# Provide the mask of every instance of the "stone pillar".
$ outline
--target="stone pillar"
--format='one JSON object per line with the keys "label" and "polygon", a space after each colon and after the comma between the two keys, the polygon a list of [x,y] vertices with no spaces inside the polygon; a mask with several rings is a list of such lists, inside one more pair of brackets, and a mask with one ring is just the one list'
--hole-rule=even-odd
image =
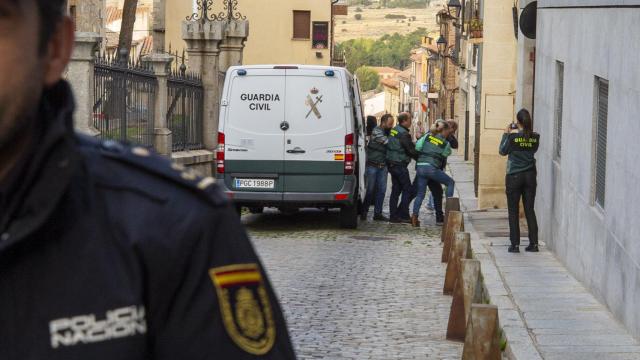
{"label": "stone pillar", "polygon": [[183,38],[187,44],[187,50],[189,61],[189,67],[191,71],[201,74],[204,91],[204,106],[203,141],[206,149],[214,151],[217,145],[217,136],[220,98],[219,79],[219,45],[223,37],[223,33],[226,23],[222,21],[216,21],[201,20],[197,21],[183,21],[182,28],[182,32]]}
{"label": "stone pillar", "polygon": [[155,99],[154,112],[155,110],[154,123],[155,134],[154,145],[157,152],[164,156],[171,156],[172,152],[172,134],[168,126],[167,116],[168,106],[168,91],[167,80],[169,73],[169,67],[174,58],[170,55],[166,54],[155,53],[144,57],[141,61],[152,64],[151,65],[158,82],[158,87]]}
{"label": "stone pillar", "polygon": [[76,102],[76,107],[74,117],[74,123],[76,130],[87,134],[91,136],[98,136],[100,132],[94,127],[93,120],[94,92],[94,68],[95,52],[100,43],[101,39],[100,35],[96,33],[76,32],[75,45],[71,60],[66,73],[66,78],[70,83],[74,93]]}
{"label": "stone pillar", "polygon": [[165,51],[166,17],[166,0],[153,0],[153,49],[156,51]]}
{"label": "stone pillar", "polygon": [[225,36],[220,43],[219,67],[218,68],[220,72],[226,72],[230,66],[242,65],[244,46],[249,34],[249,22],[245,20],[243,21],[238,21],[234,20],[227,23],[225,29]]}
{"label": "stone pillar", "polygon": [[106,5],[105,0],[83,0],[79,1],[75,1],[76,11],[76,32],[93,32],[102,35],[104,30],[104,21]]}

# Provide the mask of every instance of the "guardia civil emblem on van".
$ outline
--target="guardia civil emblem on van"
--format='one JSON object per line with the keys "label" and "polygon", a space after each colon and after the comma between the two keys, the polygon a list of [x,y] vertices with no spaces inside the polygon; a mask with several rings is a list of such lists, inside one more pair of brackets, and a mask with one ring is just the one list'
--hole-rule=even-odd
{"label": "guardia civil emblem on van", "polygon": [[[312,113],[314,114],[317,119],[321,119],[322,116],[318,108],[318,104],[322,103],[323,95],[317,96],[320,91],[314,86],[310,91],[311,95],[307,95],[306,104],[310,109],[305,118],[306,119],[310,117]],[[315,96],[315,98],[311,96]]]}
{"label": "guardia civil emblem on van", "polygon": [[260,270],[257,264],[241,264],[210,269],[209,273],[216,290],[218,296],[223,323],[228,334],[237,346],[249,353],[255,355],[263,355],[269,352],[275,343],[276,331],[271,307],[266,289],[264,285]]}

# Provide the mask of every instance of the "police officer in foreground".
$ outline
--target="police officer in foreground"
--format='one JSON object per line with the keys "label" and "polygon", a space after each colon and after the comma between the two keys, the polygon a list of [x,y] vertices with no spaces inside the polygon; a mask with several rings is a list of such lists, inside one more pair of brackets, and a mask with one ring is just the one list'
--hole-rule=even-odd
{"label": "police officer in foreground", "polygon": [[73,133],[73,98],[69,85],[60,78],[70,58],[73,42],[73,23],[63,15],[63,0],[0,0],[0,205],[0,360],[42,359],[125,360],[160,359],[295,359],[280,306],[239,220],[211,179],[200,179],[141,148],[128,148],[116,143],[103,143]]}
{"label": "police officer in foreground", "polygon": [[411,181],[410,175],[407,167],[412,159],[417,159],[418,153],[412,140],[409,130],[412,123],[412,118],[410,114],[405,112],[398,115],[398,125],[391,130],[388,144],[386,157],[389,173],[392,179],[392,191],[390,197],[390,222],[411,224],[409,209],[409,205],[415,194]]}

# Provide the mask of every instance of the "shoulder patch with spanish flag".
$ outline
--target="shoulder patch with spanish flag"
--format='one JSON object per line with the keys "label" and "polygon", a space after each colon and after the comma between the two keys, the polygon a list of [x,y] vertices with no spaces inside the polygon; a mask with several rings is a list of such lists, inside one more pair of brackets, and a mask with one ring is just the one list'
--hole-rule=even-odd
{"label": "shoulder patch with spanish flag", "polygon": [[255,355],[263,355],[269,352],[275,343],[276,331],[268,295],[258,264],[239,264],[210,269],[209,274],[217,292],[221,313],[226,331],[236,345],[248,353]]}

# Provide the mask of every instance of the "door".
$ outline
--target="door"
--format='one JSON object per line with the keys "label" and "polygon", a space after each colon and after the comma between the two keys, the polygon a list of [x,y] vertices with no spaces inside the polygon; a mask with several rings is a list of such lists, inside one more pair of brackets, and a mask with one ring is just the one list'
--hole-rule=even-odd
{"label": "door", "polygon": [[344,182],[344,164],[346,127],[345,104],[349,95],[344,93],[342,73],[336,71],[333,76],[327,76],[324,69],[288,69],[286,78],[287,106],[285,116],[290,127],[284,134],[284,190],[289,193],[336,193],[342,189]]}
{"label": "door", "polygon": [[225,182],[228,188],[234,191],[269,192],[284,192],[283,180],[280,175],[283,171],[284,133],[281,127],[285,119],[286,98],[285,93],[285,71],[276,69],[248,69],[243,77],[233,72],[231,83],[221,103],[227,108],[222,131],[225,136]]}
{"label": "door", "polygon": [[358,176],[359,192],[360,196],[363,200],[366,193],[366,179],[365,175],[366,169],[366,146],[365,135],[366,137],[365,120],[363,106],[360,95],[360,88],[358,79],[354,76],[354,85],[352,89],[354,101],[355,117],[355,127],[358,134],[357,147]]}

